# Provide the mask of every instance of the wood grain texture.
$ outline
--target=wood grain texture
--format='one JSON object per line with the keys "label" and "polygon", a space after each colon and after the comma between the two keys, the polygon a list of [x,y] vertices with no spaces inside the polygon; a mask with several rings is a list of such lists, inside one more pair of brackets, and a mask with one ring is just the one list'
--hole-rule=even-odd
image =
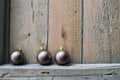
{"label": "wood grain texture", "polygon": [[3,79],[8,80],[6,79],[19,80],[40,80],[38,79],[43,80],[119,80],[120,78],[120,64],[74,64],[70,66],[60,66],[56,65],[46,66],[41,66],[38,64],[29,64],[22,66],[16,66],[8,64],[7,64],[0,66],[0,80]]}
{"label": "wood grain texture", "polygon": [[10,77],[8,78],[0,78],[0,80],[53,80],[52,77]]}
{"label": "wood grain texture", "polygon": [[120,77],[114,77],[108,76],[110,77],[102,76],[71,76],[73,77],[67,76],[69,77],[14,77],[4,78],[0,78],[0,80],[119,80]]}
{"label": "wood grain texture", "polygon": [[46,47],[47,45],[47,35],[48,19],[48,0],[11,0],[11,8],[10,15],[11,13],[10,18],[11,16],[10,21],[10,51],[15,50],[13,49],[23,48],[23,52],[24,52],[28,63],[35,63],[36,61],[36,55],[40,49],[40,46],[42,46]]}
{"label": "wood grain texture", "polygon": [[84,0],[83,4],[84,6],[84,10],[83,23],[84,21],[83,30],[83,63],[103,63],[116,62],[120,62],[120,26],[119,28],[120,20],[120,0],[98,0],[100,1],[94,0]]}
{"label": "wood grain texture", "polygon": [[70,76],[68,77],[77,76],[100,76],[100,75],[102,76],[103,75],[107,77],[108,75],[108,77],[111,76],[119,76],[120,78],[120,64],[74,64],[70,66],[60,66],[56,65],[46,66],[42,66],[38,64],[27,64],[23,66],[18,66],[7,64],[0,66],[0,78],[4,76],[5,77],[39,77],[37,76],[42,77],[53,76],[60,77],[67,76],[65,77]]}
{"label": "wood grain texture", "polygon": [[115,77],[107,76],[71,76],[73,77],[67,76],[69,77],[55,77],[54,80],[118,80],[119,78],[120,77],[116,77],[114,76]]}
{"label": "wood grain texture", "polygon": [[4,45],[4,18],[5,14],[4,16],[5,12],[4,14],[5,8],[5,1],[4,0],[0,0],[0,64],[2,64],[4,59],[3,60],[4,56],[3,57],[4,53],[3,54],[4,50],[3,51],[4,47],[3,49]]}
{"label": "wood grain texture", "polygon": [[52,54],[53,56],[58,49],[62,46],[68,51],[71,57],[71,61],[73,62],[77,62],[80,63],[81,61],[81,8],[82,10],[81,6],[82,6],[81,0],[50,0],[49,3],[49,33],[48,44],[48,48]]}

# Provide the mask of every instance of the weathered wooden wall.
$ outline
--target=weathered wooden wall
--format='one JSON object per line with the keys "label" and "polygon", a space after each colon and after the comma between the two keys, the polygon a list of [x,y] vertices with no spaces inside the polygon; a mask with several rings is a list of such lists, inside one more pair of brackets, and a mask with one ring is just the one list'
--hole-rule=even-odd
{"label": "weathered wooden wall", "polygon": [[36,56],[38,52],[39,51],[41,46],[45,47],[47,46],[47,42],[48,26],[48,0],[11,0],[11,4],[10,19],[10,49],[11,51],[15,49],[22,48],[24,53],[25,53],[26,58],[28,63],[35,63],[36,61]]}
{"label": "weathered wooden wall", "polygon": [[[77,62],[81,62],[81,18],[82,20],[81,15],[81,0],[70,0],[72,1],[66,0],[68,1],[64,0],[57,1],[53,0],[47,1],[49,0],[30,0],[32,1],[26,0],[11,0],[11,10],[10,17],[11,15],[10,22],[10,50],[17,49],[20,47],[24,49],[23,50],[25,53],[27,60],[28,63],[35,63],[36,61],[35,57],[41,45],[42,46],[48,48],[53,55],[54,55],[57,50],[62,46],[70,53],[72,61]],[[56,3],[60,3],[58,4],[56,6]]]}
{"label": "weathered wooden wall", "polygon": [[18,49],[19,47],[23,48],[23,50],[25,53],[27,60],[28,63],[36,63],[36,55],[39,50],[40,45],[41,46],[45,47],[50,51],[53,56],[57,50],[58,50],[60,46],[63,46],[70,53],[71,59],[72,62],[83,63],[103,63],[120,62],[120,28],[119,26],[120,22],[119,18],[120,14],[120,0],[98,0],[100,1],[92,0],[11,0],[10,21],[10,52],[14,49]]}
{"label": "weathered wooden wall", "polygon": [[82,18],[81,13],[82,15],[82,3],[81,1],[83,0],[50,0],[49,3],[49,27],[48,31],[49,29],[48,38],[49,36],[48,41],[48,48],[53,55],[54,55],[56,51],[57,52],[62,45],[70,54],[72,62],[79,62],[80,64],[81,60],[81,27],[82,23],[81,25]]}
{"label": "weathered wooden wall", "polygon": [[[15,49],[22,48],[25,54],[28,63],[36,63],[36,55],[39,50],[40,46],[46,47],[50,52],[54,55],[61,45],[69,52],[71,57],[71,61],[75,63],[111,63],[120,62],[120,26],[119,28],[120,22],[120,0],[11,0],[10,5],[10,35],[9,32],[9,17],[7,21],[9,11],[5,10],[4,0],[0,0],[0,64],[3,60],[4,50],[8,49],[5,47],[9,47],[9,34],[10,36],[10,52]],[[66,66],[51,65],[49,66],[42,66],[38,64],[28,64],[21,66],[17,66],[9,64],[5,65],[0,65],[0,80],[56,80],[62,80],[60,79],[67,80],[120,80],[120,64],[73,64]],[[4,15],[6,15],[5,19],[6,21],[4,25]],[[4,46],[4,41],[7,41]],[[3,34],[5,35],[3,39]]]}
{"label": "weathered wooden wall", "polygon": [[83,62],[86,63],[107,63],[116,62],[120,62],[120,0],[84,0],[83,4],[84,8],[84,12],[83,21],[84,22],[83,29]]}

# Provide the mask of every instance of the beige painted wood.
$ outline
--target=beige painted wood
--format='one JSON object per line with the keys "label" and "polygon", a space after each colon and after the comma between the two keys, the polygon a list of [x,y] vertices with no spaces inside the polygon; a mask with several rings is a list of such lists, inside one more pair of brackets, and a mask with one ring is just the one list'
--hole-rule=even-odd
{"label": "beige painted wood", "polygon": [[83,0],[50,0],[49,3],[49,35],[48,44],[48,48],[52,54],[53,56],[58,49],[59,51],[60,46],[63,46],[69,53],[71,57],[71,61],[73,62],[77,62],[80,63],[81,61],[81,13],[82,5],[81,1]]}
{"label": "beige painted wood", "polygon": [[4,58],[3,54],[4,56],[3,50],[4,52],[3,48],[4,49],[3,47],[4,43],[4,18],[5,14],[4,16],[5,12],[4,14],[5,8],[5,1],[4,0],[0,0],[0,64],[4,63],[3,62],[3,56]]}
{"label": "beige painted wood", "polygon": [[40,46],[42,46],[46,47],[47,45],[47,35],[48,19],[48,0],[11,0],[11,9],[10,18],[11,16],[10,21],[10,51],[20,48],[22,48],[24,53],[25,53],[26,58],[28,63],[35,63],[36,61],[36,55],[40,49],[39,50]]}
{"label": "beige painted wood", "polygon": [[120,62],[120,25],[120,4],[119,6],[120,0],[84,0],[83,4],[84,6],[84,14],[83,18],[84,22],[83,29],[83,62],[86,63],[103,63],[116,62]]}

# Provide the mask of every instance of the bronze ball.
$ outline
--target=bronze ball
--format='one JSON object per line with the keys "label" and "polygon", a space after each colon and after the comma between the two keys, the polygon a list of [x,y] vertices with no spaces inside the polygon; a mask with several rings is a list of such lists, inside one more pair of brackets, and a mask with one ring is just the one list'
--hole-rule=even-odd
{"label": "bronze ball", "polygon": [[55,62],[59,65],[65,65],[69,63],[70,59],[68,52],[64,50],[60,50],[58,51],[57,51],[54,58],[55,58]]}
{"label": "bronze ball", "polygon": [[52,59],[52,57],[49,51],[45,50],[41,50],[37,55],[36,60],[37,58],[38,63],[42,65],[47,65],[51,63]]}
{"label": "bronze ball", "polygon": [[16,65],[20,65],[24,63],[24,55],[22,51],[23,50],[17,50],[13,51],[10,55],[10,59],[12,64]]}

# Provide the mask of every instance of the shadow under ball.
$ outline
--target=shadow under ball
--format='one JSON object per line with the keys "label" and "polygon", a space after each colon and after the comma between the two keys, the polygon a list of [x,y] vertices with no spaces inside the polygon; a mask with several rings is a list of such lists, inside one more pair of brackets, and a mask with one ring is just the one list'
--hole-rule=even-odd
{"label": "shadow under ball", "polygon": [[56,53],[54,59],[55,57],[55,62],[60,65],[65,65],[69,63],[70,59],[70,57],[67,51],[63,50],[60,50]]}
{"label": "shadow under ball", "polygon": [[24,63],[24,55],[22,51],[20,50],[17,50],[13,51],[10,55],[10,59],[12,64],[16,65],[20,65]]}
{"label": "shadow under ball", "polygon": [[37,55],[37,58],[36,58],[39,64],[43,65],[47,65],[51,63],[52,59],[52,57],[49,51],[45,50],[41,50]]}

